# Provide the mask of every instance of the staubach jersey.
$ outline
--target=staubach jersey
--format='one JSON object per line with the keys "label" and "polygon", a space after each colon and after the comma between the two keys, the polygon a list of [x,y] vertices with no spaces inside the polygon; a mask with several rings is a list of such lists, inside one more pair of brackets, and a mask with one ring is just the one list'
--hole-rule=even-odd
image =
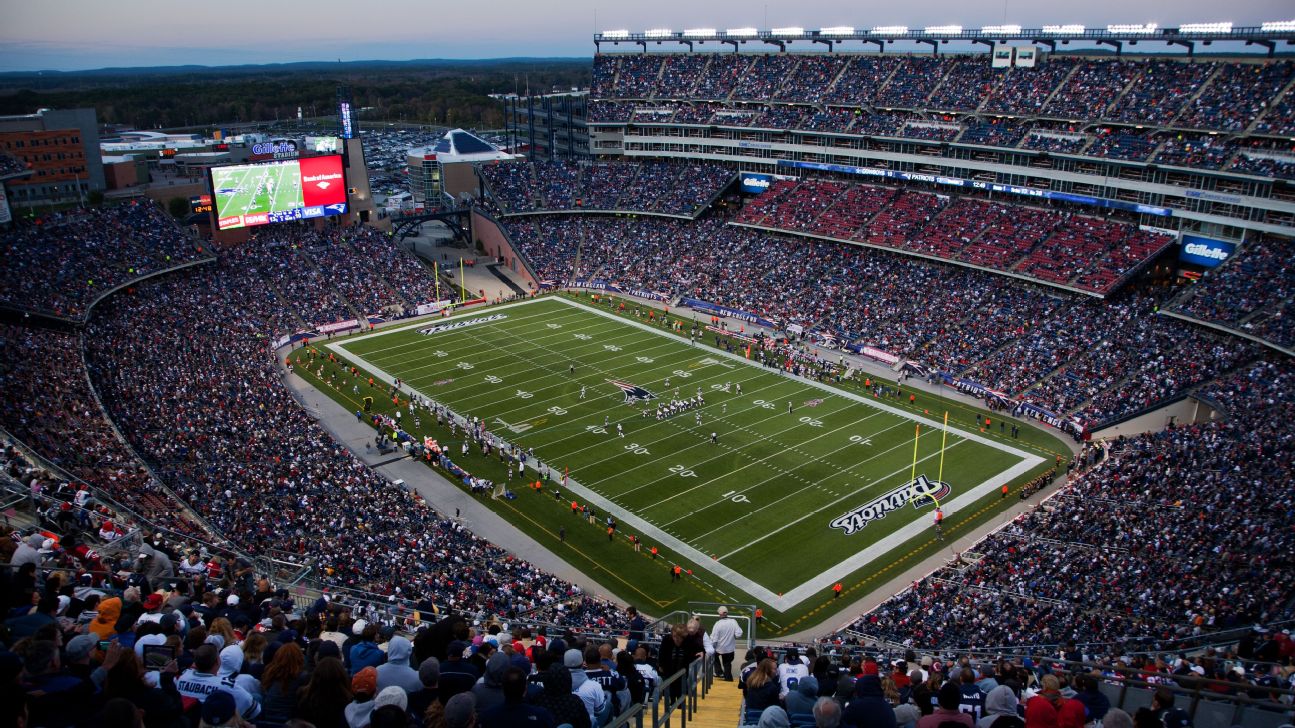
{"label": "staubach jersey", "polygon": [[254,718],[259,711],[251,694],[244,689],[235,685],[232,681],[213,674],[200,673],[190,668],[177,677],[175,682],[178,692],[184,697],[190,698],[202,703],[213,693],[220,690],[230,693],[234,698],[239,715],[249,719]]}

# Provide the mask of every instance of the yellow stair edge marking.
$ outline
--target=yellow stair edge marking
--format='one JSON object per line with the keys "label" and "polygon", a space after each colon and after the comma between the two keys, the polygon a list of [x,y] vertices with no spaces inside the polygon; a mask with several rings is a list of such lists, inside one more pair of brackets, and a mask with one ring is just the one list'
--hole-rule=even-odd
{"label": "yellow stair edge marking", "polygon": [[688,724],[700,728],[736,728],[740,723],[740,710],[742,702],[742,693],[737,687],[737,682],[727,682],[717,679],[705,698],[699,701],[697,711]]}

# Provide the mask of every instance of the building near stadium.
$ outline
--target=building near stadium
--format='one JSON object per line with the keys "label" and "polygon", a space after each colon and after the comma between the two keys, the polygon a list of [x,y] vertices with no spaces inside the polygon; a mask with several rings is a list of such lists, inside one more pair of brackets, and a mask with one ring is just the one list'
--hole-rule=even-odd
{"label": "building near stadium", "polygon": [[105,186],[104,173],[99,151],[97,116],[93,108],[63,110],[43,109],[32,114],[0,117],[0,149],[23,161],[33,172],[28,178],[8,182],[6,186],[14,204],[28,205],[33,203],[83,199],[90,191],[102,191]]}
{"label": "building near stadium", "polygon": [[462,195],[476,196],[480,187],[472,165],[514,159],[515,157],[472,133],[461,129],[448,131],[435,145],[410,149],[406,154],[406,163],[415,203],[437,204],[455,201]]}

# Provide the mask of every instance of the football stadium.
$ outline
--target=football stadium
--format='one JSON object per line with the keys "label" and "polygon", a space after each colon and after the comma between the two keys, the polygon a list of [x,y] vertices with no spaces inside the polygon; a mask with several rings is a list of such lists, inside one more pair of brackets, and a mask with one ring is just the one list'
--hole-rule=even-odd
{"label": "football stadium", "polygon": [[603,30],[593,35],[586,88],[495,95],[505,128],[392,131],[341,85],[295,126],[275,118],[197,132],[102,126],[89,108],[0,117],[0,438],[3,442],[3,718],[12,726],[591,726],[1116,727],[1279,728],[1295,721],[1295,428],[1295,20],[1237,23]]}

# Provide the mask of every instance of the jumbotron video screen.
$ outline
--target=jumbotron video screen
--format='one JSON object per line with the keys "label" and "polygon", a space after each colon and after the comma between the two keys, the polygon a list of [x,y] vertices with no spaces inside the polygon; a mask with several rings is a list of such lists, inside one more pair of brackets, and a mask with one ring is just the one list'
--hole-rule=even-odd
{"label": "jumbotron video screen", "polygon": [[211,169],[212,196],[215,203],[218,229],[224,230],[342,214],[347,213],[347,197],[341,155],[327,155],[255,164],[218,167]]}

